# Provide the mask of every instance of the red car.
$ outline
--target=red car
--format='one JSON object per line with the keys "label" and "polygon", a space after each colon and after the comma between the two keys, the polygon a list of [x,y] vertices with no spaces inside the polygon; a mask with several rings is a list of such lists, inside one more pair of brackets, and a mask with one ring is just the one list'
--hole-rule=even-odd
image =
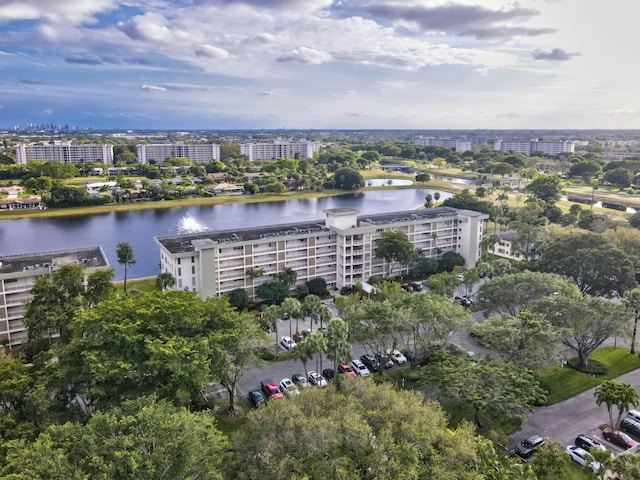
{"label": "red car", "polygon": [[636,446],[638,443],[625,433],[618,430],[614,430],[610,428],[605,428],[602,433],[603,437],[610,442],[622,447],[626,449]]}
{"label": "red car", "polygon": [[354,377],[356,376],[356,374],[353,370],[351,366],[344,362],[339,365],[338,370],[339,373],[349,376]]}
{"label": "red car", "polygon": [[261,388],[267,398],[272,399],[278,399],[283,397],[283,393],[275,382],[270,379],[261,381]]}

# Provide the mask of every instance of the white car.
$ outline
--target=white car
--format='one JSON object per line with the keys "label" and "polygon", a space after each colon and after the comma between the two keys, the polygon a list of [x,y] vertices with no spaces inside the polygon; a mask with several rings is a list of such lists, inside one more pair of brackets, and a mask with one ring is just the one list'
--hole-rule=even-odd
{"label": "white car", "polygon": [[386,353],[396,364],[401,365],[407,363],[407,359],[400,351],[396,350],[389,349]]}
{"label": "white car", "polygon": [[635,420],[640,421],[640,411],[636,410],[630,410],[627,415],[631,418]]}
{"label": "white car", "polygon": [[309,371],[308,374],[308,379],[310,384],[318,387],[323,388],[328,386],[327,380],[321,375],[318,372],[314,371]]}
{"label": "white car", "polygon": [[295,347],[296,346],[296,342],[288,336],[283,336],[282,338],[281,336],[280,344],[284,349],[288,351]]}
{"label": "white car", "polygon": [[593,456],[584,449],[571,445],[566,448],[566,451],[574,462],[583,467],[588,466],[594,474],[598,474],[601,467],[601,463],[594,460]]}
{"label": "white car", "polygon": [[283,378],[279,384],[281,389],[286,395],[290,397],[299,395],[300,391],[293,382],[290,378]]}
{"label": "white car", "polygon": [[360,360],[356,359],[351,362],[351,366],[358,376],[361,376],[366,377],[371,375],[370,371]]}

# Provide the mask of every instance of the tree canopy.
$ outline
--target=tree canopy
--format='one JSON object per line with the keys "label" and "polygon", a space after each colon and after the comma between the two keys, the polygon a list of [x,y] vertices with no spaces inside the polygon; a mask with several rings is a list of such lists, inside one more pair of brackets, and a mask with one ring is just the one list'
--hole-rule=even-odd
{"label": "tree canopy", "polygon": [[415,250],[412,244],[405,233],[397,229],[396,231],[386,231],[381,233],[379,238],[375,242],[376,244],[375,257],[386,261],[386,277],[390,275],[396,265],[409,265],[416,257]]}

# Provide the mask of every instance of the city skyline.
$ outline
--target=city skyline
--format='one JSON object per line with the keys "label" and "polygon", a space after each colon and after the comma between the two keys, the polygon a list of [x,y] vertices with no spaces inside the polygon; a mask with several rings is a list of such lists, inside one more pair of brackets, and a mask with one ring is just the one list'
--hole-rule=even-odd
{"label": "city skyline", "polygon": [[640,88],[636,84],[635,43],[633,39],[636,5],[629,0],[606,3],[595,0],[448,1],[440,0],[177,0],[63,0],[53,3],[42,0],[9,0],[0,4],[1,124],[62,123],[98,128],[175,128],[196,129],[270,128],[431,129],[640,128]]}

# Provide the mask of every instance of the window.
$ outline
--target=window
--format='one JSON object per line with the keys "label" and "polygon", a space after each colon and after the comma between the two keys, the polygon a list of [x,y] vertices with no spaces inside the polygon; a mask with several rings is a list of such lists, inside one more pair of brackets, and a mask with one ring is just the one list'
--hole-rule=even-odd
{"label": "window", "polygon": [[195,258],[193,255],[191,258],[191,262],[194,263],[195,263]]}
{"label": "window", "polygon": [[196,272],[195,271],[195,266],[192,266],[192,273],[194,276]]}
{"label": "window", "polygon": [[178,276],[181,276],[181,268],[178,268]]}
{"label": "window", "polygon": [[182,289],[182,279],[178,279],[178,288],[181,289]]}
{"label": "window", "polygon": [[196,278],[194,277],[192,277],[192,286],[195,286],[196,284]]}
{"label": "window", "polygon": [[178,258],[177,260],[177,264],[180,265],[181,263],[181,258]]}

